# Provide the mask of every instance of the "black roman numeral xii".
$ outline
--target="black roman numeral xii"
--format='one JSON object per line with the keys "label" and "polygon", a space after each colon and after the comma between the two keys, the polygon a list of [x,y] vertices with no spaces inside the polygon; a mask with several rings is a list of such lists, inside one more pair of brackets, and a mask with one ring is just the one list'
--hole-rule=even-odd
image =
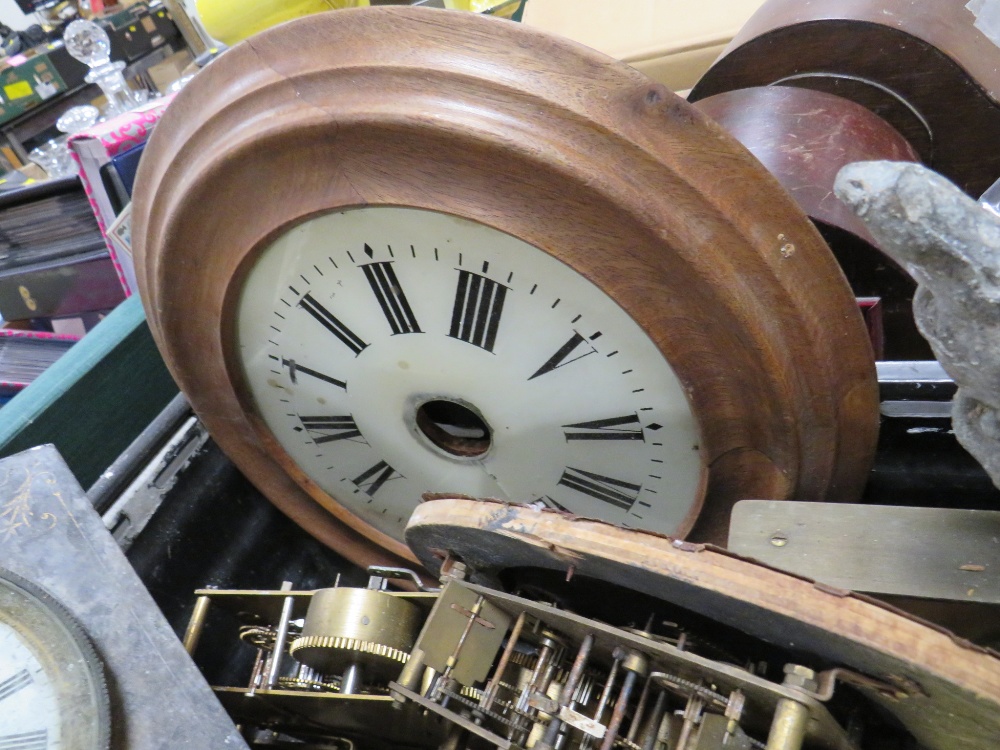
{"label": "black roman numeral xii", "polygon": [[508,288],[484,276],[460,269],[449,336],[472,344],[492,353],[499,327],[505,299]]}

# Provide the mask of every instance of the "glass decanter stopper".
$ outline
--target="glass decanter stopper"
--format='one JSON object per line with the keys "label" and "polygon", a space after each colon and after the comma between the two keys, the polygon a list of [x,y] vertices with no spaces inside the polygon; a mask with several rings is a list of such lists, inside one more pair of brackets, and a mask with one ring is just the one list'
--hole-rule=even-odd
{"label": "glass decanter stopper", "polygon": [[68,25],[62,37],[69,55],[91,67],[84,80],[89,83],[95,83],[101,88],[107,99],[106,116],[111,117],[123,113],[142,103],[144,99],[129,87],[122,73],[126,64],[121,61],[110,61],[111,48],[110,41],[106,32],[94,22],[85,20],[76,20]]}

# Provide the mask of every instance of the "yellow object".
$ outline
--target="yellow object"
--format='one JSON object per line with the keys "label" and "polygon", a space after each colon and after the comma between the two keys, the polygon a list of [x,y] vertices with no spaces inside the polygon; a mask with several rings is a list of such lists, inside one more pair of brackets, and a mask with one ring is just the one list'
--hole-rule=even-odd
{"label": "yellow object", "polygon": [[33,96],[34,92],[30,84],[26,81],[17,81],[17,82],[4,86],[4,92],[8,99],[12,101],[21,98]]}
{"label": "yellow object", "polygon": [[444,0],[444,4],[447,9],[470,11],[478,13],[487,13],[508,18],[521,6],[521,0]]}
{"label": "yellow object", "polygon": [[369,5],[368,0],[197,0],[197,10],[201,21],[207,32],[214,38],[227,44],[232,45],[270,27],[292,19],[324,11]]}

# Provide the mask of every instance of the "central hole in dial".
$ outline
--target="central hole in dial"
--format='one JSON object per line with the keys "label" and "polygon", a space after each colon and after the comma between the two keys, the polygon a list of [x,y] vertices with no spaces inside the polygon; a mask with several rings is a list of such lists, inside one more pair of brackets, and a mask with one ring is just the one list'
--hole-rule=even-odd
{"label": "central hole in dial", "polygon": [[481,416],[471,409],[456,402],[441,399],[426,402],[417,409],[416,422],[419,429],[433,444],[448,453],[459,457],[475,457],[486,453],[491,445],[491,430]]}

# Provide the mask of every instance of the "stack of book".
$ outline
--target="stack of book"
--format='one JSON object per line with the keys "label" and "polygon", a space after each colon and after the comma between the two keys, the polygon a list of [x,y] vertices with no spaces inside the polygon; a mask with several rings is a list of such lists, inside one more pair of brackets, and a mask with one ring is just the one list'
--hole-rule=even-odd
{"label": "stack of book", "polygon": [[0,329],[0,407],[18,392],[29,384],[68,350],[80,338],[76,336],[9,329]]}
{"label": "stack of book", "polygon": [[81,183],[75,176],[30,184],[0,193],[0,315],[7,321],[37,321],[64,318],[108,311],[124,299],[125,295],[101,232]]}
{"label": "stack of book", "polygon": [[125,294],[81,182],[76,176],[54,180],[28,183],[0,193],[0,318],[6,321],[0,331],[0,405],[24,387],[67,350],[80,336],[59,335],[56,331],[74,330],[81,333],[124,299]]}
{"label": "stack of book", "polygon": [[97,321],[136,290],[128,231],[129,205],[132,183],[145,142],[172,97],[165,97],[70,137],[70,149],[79,169],[79,176],[37,182],[28,180],[16,187],[0,188],[0,404],[15,391],[27,385]]}

